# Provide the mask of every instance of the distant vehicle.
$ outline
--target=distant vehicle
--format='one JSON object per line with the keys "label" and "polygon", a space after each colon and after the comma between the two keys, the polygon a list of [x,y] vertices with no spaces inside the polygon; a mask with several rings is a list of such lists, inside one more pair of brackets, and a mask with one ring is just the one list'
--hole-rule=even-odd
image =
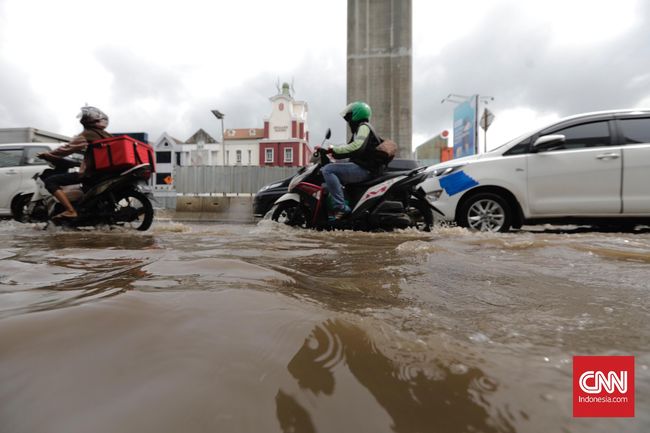
{"label": "distant vehicle", "polygon": [[[287,193],[289,184],[295,175],[269,184],[263,187],[256,193],[253,204],[253,208],[254,216],[259,217],[264,217],[272,207],[278,198]],[[401,171],[406,172],[418,167],[418,161],[406,159],[394,159],[389,164],[386,170],[388,172],[396,172]],[[298,173],[302,172],[305,168],[301,168]]]}
{"label": "distant vehicle", "polygon": [[429,178],[420,186],[426,191],[429,202],[444,214],[445,219],[474,230],[501,232],[527,224],[556,223],[613,224],[631,226],[650,223],[650,109],[638,110],[625,110],[590,113],[569,117],[519,137],[487,153],[453,160],[431,166],[428,170]]}
{"label": "distant vehicle", "polygon": [[11,215],[11,207],[17,197],[24,192],[33,189],[33,176],[48,167],[47,163],[43,159],[36,158],[36,154],[43,152],[48,152],[60,146],[63,143],[15,143],[13,144],[0,144],[0,215],[5,216]]}

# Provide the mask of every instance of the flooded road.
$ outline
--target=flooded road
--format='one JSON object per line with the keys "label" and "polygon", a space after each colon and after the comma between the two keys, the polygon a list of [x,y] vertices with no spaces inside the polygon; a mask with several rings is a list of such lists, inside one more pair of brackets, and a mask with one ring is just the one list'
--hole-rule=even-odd
{"label": "flooded road", "polygon": [[[150,232],[92,231],[85,232],[41,231],[40,227],[0,221],[0,433],[152,432],[650,432],[650,232],[623,233],[571,232],[538,229],[508,234],[478,234],[455,228],[439,228],[430,233],[403,231],[392,233],[315,232],[293,229],[263,220],[258,226],[156,222]],[[572,418],[572,357],[576,355],[635,355],[636,418]]]}

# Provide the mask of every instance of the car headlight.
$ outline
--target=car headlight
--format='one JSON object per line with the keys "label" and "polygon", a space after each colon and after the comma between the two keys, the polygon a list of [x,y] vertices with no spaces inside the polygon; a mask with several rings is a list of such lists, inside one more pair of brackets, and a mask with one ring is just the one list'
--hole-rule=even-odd
{"label": "car headlight", "polygon": [[464,166],[461,165],[457,165],[459,166],[454,166],[442,168],[435,169],[429,172],[428,177],[432,178],[447,175],[458,170],[462,167]]}

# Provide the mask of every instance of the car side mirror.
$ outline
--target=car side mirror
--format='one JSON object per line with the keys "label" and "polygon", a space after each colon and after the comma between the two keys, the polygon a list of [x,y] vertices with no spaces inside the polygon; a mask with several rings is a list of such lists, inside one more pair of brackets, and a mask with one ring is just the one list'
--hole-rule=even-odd
{"label": "car side mirror", "polygon": [[541,136],[535,140],[532,147],[536,150],[541,150],[550,148],[562,143],[566,141],[565,135],[561,134],[554,134],[548,135]]}

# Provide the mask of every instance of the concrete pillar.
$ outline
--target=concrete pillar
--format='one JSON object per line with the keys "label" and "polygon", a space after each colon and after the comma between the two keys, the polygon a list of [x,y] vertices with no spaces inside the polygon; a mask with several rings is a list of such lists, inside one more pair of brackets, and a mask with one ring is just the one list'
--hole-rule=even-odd
{"label": "concrete pillar", "polygon": [[367,101],[373,110],[373,117],[371,122],[379,134],[386,138],[390,138],[397,142],[400,148],[399,158],[411,158],[412,120],[412,0],[348,0],[347,93],[348,103],[358,100]]}

